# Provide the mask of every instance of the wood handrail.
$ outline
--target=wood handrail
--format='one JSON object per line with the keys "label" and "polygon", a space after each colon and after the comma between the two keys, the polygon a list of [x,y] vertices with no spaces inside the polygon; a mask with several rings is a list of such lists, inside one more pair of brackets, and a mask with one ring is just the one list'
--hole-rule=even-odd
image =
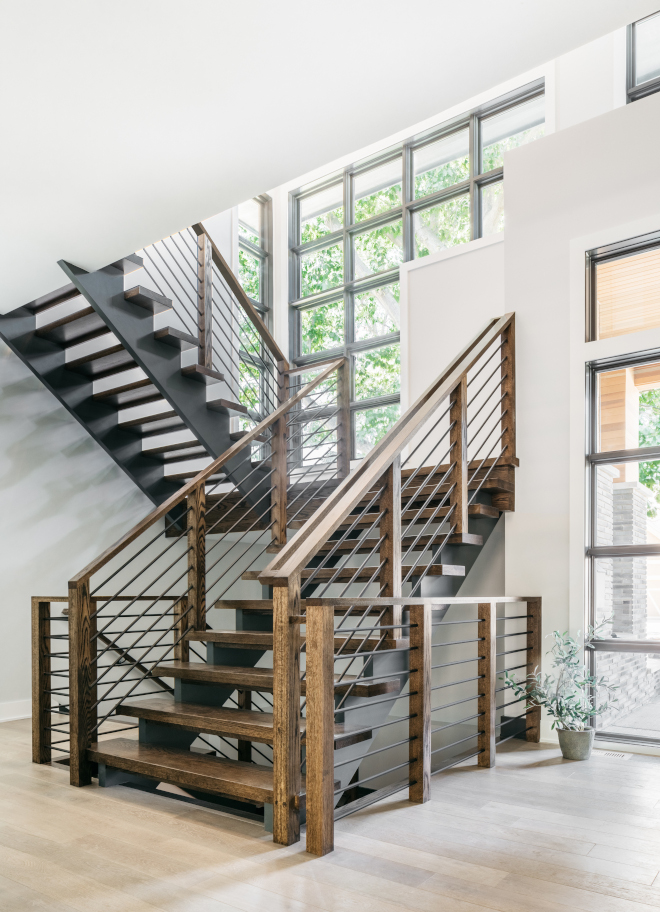
{"label": "wood handrail", "polygon": [[495,340],[514,321],[514,313],[507,313],[503,317],[493,319],[483,331],[463,349],[442,374],[428,388],[395,424],[382,440],[363,460],[358,468],[349,474],[270,564],[260,573],[259,580],[263,585],[285,586],[289,579],[303,570],[321,547],[360,501],[373,487],[426,421],[447,398],[461,379]]}
{"label": "wood handrail", "polygon": [[211,247],[213,261],[223,277],[225,281],[254,326],[268,349],[284,371],[289,370],[289,363],[282,352],[236,277],[203,225],[199,223],[192,225],[192,229],[198,237],[202,235],[206,237]]}
{"label": "wood handrail", "polygon": [[338,369],[347,361],[343,356],[337,359],[293,396],[288,399],[273,412],[238,441],[167,500],[153,511],[69,581],[69,588],[74,588],[81,581],[89,578],[156,522],[187,498],[189,494],[260,436],[263,431],[277,421],[321,383],[334,371]]}

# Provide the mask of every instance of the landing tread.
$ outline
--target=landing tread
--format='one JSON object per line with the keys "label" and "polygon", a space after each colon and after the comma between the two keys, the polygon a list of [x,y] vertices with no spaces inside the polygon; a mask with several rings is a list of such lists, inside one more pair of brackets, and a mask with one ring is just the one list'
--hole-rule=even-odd
{"label": "landing tread", "polygon": [[105,763],[109,766],[185,787],[190,787],[222,795],[258,802],[273,803],[273,769],[251,763],[227,760],[151,744],[144,744],[132,739],[119,738],[92,744],[88,752],[89,760]]}

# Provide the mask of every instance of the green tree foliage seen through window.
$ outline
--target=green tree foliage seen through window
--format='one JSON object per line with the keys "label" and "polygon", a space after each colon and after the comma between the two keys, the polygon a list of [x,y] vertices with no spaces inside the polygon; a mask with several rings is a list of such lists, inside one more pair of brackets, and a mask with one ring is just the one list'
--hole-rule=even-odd
{"label": "green tree foliage seen through window", "polygon": [[[639,393],[639,447],[660,446],[660,389],[654,389]],[[639,466],[639,480],[655,494],[656,503],[649,503],[648,512],[649,517],[653,518],[657,515],[660,498],[660,462],[641,462]]]}

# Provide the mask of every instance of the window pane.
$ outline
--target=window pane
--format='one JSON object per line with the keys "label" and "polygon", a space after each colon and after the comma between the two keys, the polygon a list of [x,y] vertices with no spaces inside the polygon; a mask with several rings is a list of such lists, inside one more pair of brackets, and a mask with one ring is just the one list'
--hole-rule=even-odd
{"label": "window pane", "polygon": [[402,187],[402,168],[401,157],[393,161],[357,175],[353,178],[354,184],[354,205],[356,222],[375,216],[401,205]]}
{"label": "window pane", "polygon": [[[598,451],[602,452],[660,445],[660,361],[612,371],[605,371],[597,373],[598,413]],[[627,464],[624,470],[625,480],[637,479],[635,464]]]}
{"label": "window pane", "polygon": [[261,302],[261,284],[260,280],[261,266],[260,260],[242,248],[239,248],[239,280],[243,288],[247,295],[256,301]]}
{"label": "window pane", "polygon": [[301,354],[310,354],[341,346],[344,342],[344,302],[341,300],[301,312]]}
{"label": "window pane", "polygon": [[660,461],[639,462],[616,465],[599,465],[596,470],[596,508],[594,541],[597,546],[645,544],[660,544]]}
{"label": "window pane", "polygon": [[483,119],[481,123],[482,173],[503,165],[504,152],[540,138],[544,135],[544,127],[545,95],[540,95],[529,101],[506,110],[499,114]]}
{"label": "window pane", "polygon": [[[660,655],[649,654],[596,651],[595,671],[598,677],[606,677],[611,684],[619,686],[615,693],[617,700],[602,715],[595,717],[594,724],[597,731],[608,732],[634,740],[641,738],[660,738],[660,690],[657,683],[660,679]],[[607,698],[607,692],[599,688],[597,696],[598,703],[602,704]]]}
{"label": "window pane", "polygon": [[355,449],[354,458],[359,459],[364,458],[369,452],[385,435],[400,417],[400,405],[397,403],[356,412],[354,416],[355,428]]}
{"label": "window pane", "polygon": [[354,303],[354,317],[355,321],[354,334],[355,341],[359,341],[399,331],[400,327],[399,284],[393,283],[355,296]]}
{"label": "window pane", "polygon": [[503,231],[504,227],[504,183],[501,181],[496,183],[488,185],[481,189],[481,204],[482,236],[488,236]]}
{"label": "window pane", "polygon": [[605,624],[599,636],[633,639],[660,639],[660,555],[650,557],[640,556],[601,558],[595,559],[595,625]]}
{"label": "window pane", "polygon": [[343,224],[343,183],[338,183],[317,193],[300,200],[300,242],[304,244],[310,242],[342,228]]}
{"label": "window pane", "polygon": [[470,221],[470,207],[468,195],[462,195],[429,208],[414,213],[413,221],[415,241],[415,257],[422,257],[469,241],[471,236]]}
{"label": "window pane", "polygon": [[359,353],[354,356],[354,368],[355,400],[363,400],[398,393],[400,389],[400,346],[398,342],[387,346]]}
{"label": "window pane", "polygon": [[660,249],[654,249],[636,255],[596,264],[596,282],[597,338],[602,339],[660,326]]}
{"label": "window pane", "polygon": [[469,175],[469,161],[468,157],[469,139],[468,129],[466,129],[415,150],[413,154],[414,182],[414,197],[419,198],[467,179]]}
{"label": "window pane", "polygon": [[635,85],[639,84],[660,76],[660,16],[657,15],[634,24],[635,50]]}
{"label": "window pane", "polygon": [[343,247],[341,243],[302,255],[300,259],[301,277],[301,296],[304,297],[315,294],[343,283]]}
{"label": "window pane", "polygon": [[353,237],[355,278],[357,278],[397,268],[403,259],[403,247],[402,220],[398,220]]}
{"label": "window pane", "polygon": [[238,205],[239,231],[239,235],[256,245],[261,246],[262,242],[263,228],[262,224],[263,212],[263,205],[257,200],[252,199]]}

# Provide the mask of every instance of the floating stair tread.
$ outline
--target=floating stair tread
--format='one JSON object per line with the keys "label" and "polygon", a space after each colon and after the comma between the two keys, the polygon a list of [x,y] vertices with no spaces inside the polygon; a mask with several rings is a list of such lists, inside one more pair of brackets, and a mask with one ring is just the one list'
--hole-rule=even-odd
{"label": "floating stair tread", "polygon": [[[229,436],[232,441],[237,441],[248,435],[249,431],[245,430],[235,432],[231,432]],[[256,442],[269,442],[270,438],[263,433],[256,438],[255,439]]]}
{"label": "floating stair tread", "polygon": [[[230,631],[209,630],[205,631],[190,631],[184,638],[189,641],[210,642],[226,646],[230,648],[246,648],[272,650],[273,646],[273,633],[268,631]],[[363,635],[357,634],[351,637],[336,636],[334,644],[336,650],[343,646],[345,652],[366,651],[378,649],[383,650],[408,647],[409,643],[407,639],[394,639],[388,638],[382,643],[372,635],[365,643],[364,638],[370,631],[366,629]],[[301,643],[305,643],[305,637],[301,635]]]}
{"label": "floating stair tread", "polygon": [[50,323],[37,327],[36,336],[47,338],[57,343],[65,346],[86,341],[108,332],[108,328],[104,321],[92,308],[88,307]]}
{"label": "floating stair tread", "polygon": [[[304,581],[314,575],[314,581],[328,581],[332,579],[337,582],[353,581],[358,582],[367,582],[371,580],[377,568],[377,566],[359,568],[355,567],[341,568],[324,568],[317,570],[310,568],[303,570],[301,576]],[[465,567],[460,565],[439,564],[419,565],[414,569],[414,577],[424,574],[432,576],[465,576]],[[258,580],[262,571],[246,571],[240,578],[245,581],[251,581]],[[412,570],[412,566],[404,566],[401,571],[404,577]],[[374,580],[378,579],[377,575]]]}
{"label": "floating stair tread", "polygon": [[[122,704],[119,715],[135,717],[186,730],[235,738],[261,743],[273,744],[273,714],[251,710],[242,710],[189,703],[177,702],[170,696],[162,696],[153,699],[137,700]],[[373,733],[348,726],[344,723],[335,723],[335,750],[370,739]],[[301,719],[301,732],[304,740],[306,719]]]}
{"label": "floating stair tread", "polygon": [[[211,410],[223,412],[230,411],[238,412],[242,414],[248,414],[248,409],[239,403],[223,398],[219,398],[207,402],[207,408]],[[231,434],[230,439],[235,439]]]}
{"label": "floating stair tread", "polygon": [[185,377],[207,385],[223,381],[224,379],[224,374],[198,364],[194,364],[181,368],[181,374]]}
{"label": "floating stair tread", "polygon": [[124,292],[124,298],[128,301],[146,309],[153,313],[160,313],[172,309],[172,300],[156,292],[138,285]]}
{"label": "floating stair tread", "polygon": [[[483,543],[483,536],[470,533],[458,533],[448,536],[446,544],[466,544],[481,547]],[[330,540],[319,549],[318,554],[324,554],[335,548],[334,554],[352,553],[358,543],[356,539],[343,541],[335,549],[336,542]],[[435,536],[427,535],[420,537],[415,546],[415,551],[425,550],[433,543],[434,547],[442,543],[445,537],[441,532]],[[354,553],[371,553],[377,542],[377,538],[367,538],[361,542]],[[402,539],[402,547],[404,551],[413,546],[417,536],[411,535]]]}
{"label": "floating stair tread", "polygon": [[142,268],[144,264],[143,258],[136,254],[130,254],[112,263],[112,266],[125,274],[129,274]]}
{"label": "floating stair tread", "polygon": [[194,336],[181,330],[171,327],[166,327],[154,332],[154,339],[169,345],[182,351],[197,347],[198,341]]}
{"label": "floating stair tread", "polygon": [[[159,677],[171,677],[198,683],[226,685],[239,689],[273,692],[273,669],[265,668],[225,666],[175,661],[156,665],[152,670],[153,675]],[[376,681],[355,685],[351,691],[353,696],[370,697],[395,691],[401,686],[397,678],[381,682]],[[337,692],[345,692],[355,680],[354,676],[345,675],[342,679],[342,685],[337,688]],[[301,681],[301,693],[305,694],[305,681]]]}
{"label": "floating stair tread", "polygon": [[70,298],[78,297],[80,293],[77,288],[73,283],[69,283],[59,288],[41,296],[26,305],[27,309],[33,313],[37,314],[57,306]]}
{"label": "floating stair tread", "polygon": [[92,744],[88,752],[89,759],[113,767],[181,786],[257,802],[273,803],[273,769],[255,764],[221,759],[214,757],[152,744],[144,744],[132,739],[119,738]]}
{"label": "floating stair tread", "polygon": [[[355,528],[369,527],[373,525],[378,516],[378,512],[371,512],[364,515],[356,522],[356,517],[349,516],[339,525],[337,529],[347,529],[355,523]],[[439,508],[435,507],[430,507],[420,511],[415,511],[415,515],[420,512],[416,520],[420,522],[435,518],[439,522],[449,513],[449,506]],[[483,504],[477,503],[468,505],[468,515],[486,516],[498,519],[501,511],[493,507]],[[289,524],[290,529],[301,529],[305,521],[295,521]],[[403,522],[410,522],[412,518],[412,512],[410,516],[404,513]]]}
{"label": "floating stair tread", "polygon": [[273,738],[273,719],[272,714],[256,711],[235,709],[183,702],[176,702],[173,697],[163,696],[157,698],[131,701],[120,706],[120,714],[140,718],[206,734],[214,734],[271,744]]}
{"label": "floating stair tread", "polygon": [[[266,614],[272,614],[273,608],[273,599],[233,600],[219,599],[210,607],[222,610],[241,610],[251,612],[256,612]],[[344,615],[348,609],[342,606],[335,608],[335,615]],[[369,614],[379,614],[383,609],[375,606],[369,610]],[[300,605],[301,609],[305,609],[306,605],[306,600],[301,598]],[[360,608],[360,615],[364,614],[364,609]]]}

